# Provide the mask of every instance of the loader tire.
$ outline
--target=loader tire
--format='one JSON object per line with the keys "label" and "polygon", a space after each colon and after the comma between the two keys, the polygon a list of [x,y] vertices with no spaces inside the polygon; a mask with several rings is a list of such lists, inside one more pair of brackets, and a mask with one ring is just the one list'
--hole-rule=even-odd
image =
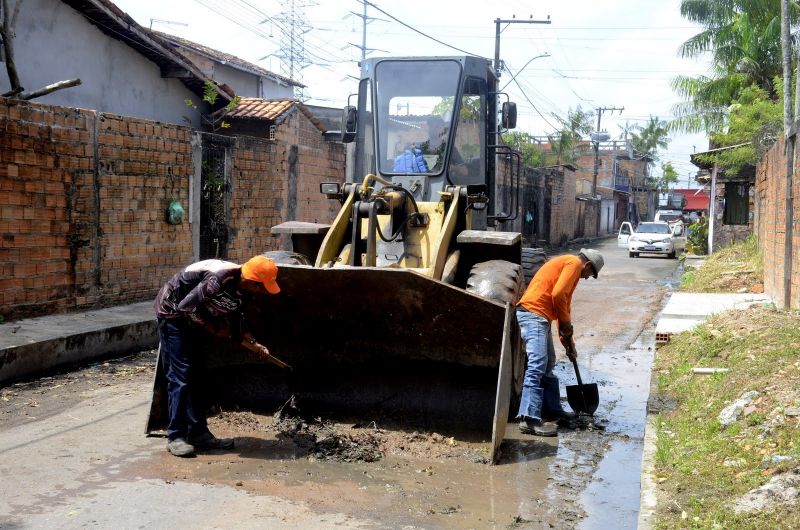
{"label": "loader tire", "polygon": [[[523,269],[520,265],[502,260],[493,260],[475,264],[472,268],[467,283],[467,291],[501,303],[509,303],[514,306],[524,291],[523,278]],[[511,331],[512,351],[512,384],[509,408],[509,419],[513,419],[517,414],[521,397],[526,359],[525,349],[522,343],[519,327],[514,317],[514,324]]]}
{"label": "loader tire", "polygon": [[524,280],[523,291],[530,283],[530,282],[536,273],[547,260],[544,250],[540,248],[521,248],[521,261],[523,272]]}
{"label": "loader tire", "polygon": [[491,260],[475,264],[470,271],[466,287],[467,291],[480,296],[503,304],[508,303],[514,305],[522,293],[522,286],[523,276],[521,266],[505,260]]}
{"label": "loader tire", "polygon": [[271,251],[263,253],[262,255],[273,260],[278,265],[284,264],[293,265],[312,265],[311,261],[305,255],[291,251],[280,250],[276,251]]}

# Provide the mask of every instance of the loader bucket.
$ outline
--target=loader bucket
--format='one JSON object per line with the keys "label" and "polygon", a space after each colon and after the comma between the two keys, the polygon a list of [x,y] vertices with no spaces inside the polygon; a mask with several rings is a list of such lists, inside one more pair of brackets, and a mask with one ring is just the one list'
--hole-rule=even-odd
{"label": "loader bucket", "polygon": [[365,424],[371,422],[416,430],[428,430],[472,440],[493,438],[492,457],[494,461],[507,423],[511,384],[513,307],[488,300],[407,269],[357,267],[333,268],[281,265],[278,280],[282,291],[277,295],[258,293],[245,303],[246,322],[252,334],[276,356],[293,367],[292,374],[269,364],[249,365],[243,370],[232,365],[253,360],[228,346],[208,361],[214,365],[213,399],[218,402],[245,404],[274,411],[293,393],[301,413]]}

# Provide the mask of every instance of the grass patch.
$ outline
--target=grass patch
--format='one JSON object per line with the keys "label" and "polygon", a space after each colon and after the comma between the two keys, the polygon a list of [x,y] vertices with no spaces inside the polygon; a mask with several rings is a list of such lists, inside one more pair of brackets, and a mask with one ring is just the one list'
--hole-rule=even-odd
{"label": "grass patch", "polygon": [[[675,410],[661,413],[657,421],[655,469],[659,497],[656,527],[662,529],[685,528],[757,529],[774,528],[800,528],[797,506],[774,504],[754,513],[736,514],[731,508],[733,503],[745,493],[765,483],[772,477],[800,466],[800,420],[786,411],[800,407],[800,313],[779,311],[769,307],[756,307],[746,310],[731,311],[715,315],[692,331],[675,335],[657,352],[655,368],[658,393],[676,400]],[[720,411],[752,389],[759,394],[741,413],[735,423],[724,427],[719,420]],[[692,367],[711,367],[728,368],[729,372],[711,375],[699,375],[692,372]],[[775,455],[791,459],[773,461]]]}
{"label": "grass patch", "polygon": [[763,262],[755,236],[751,235],[745,241],[735,242],[707,257],[700,268],[688,270],[683,277],[678,290],[692,292],[734,292],[744,290],[748,292],[763,292]]}

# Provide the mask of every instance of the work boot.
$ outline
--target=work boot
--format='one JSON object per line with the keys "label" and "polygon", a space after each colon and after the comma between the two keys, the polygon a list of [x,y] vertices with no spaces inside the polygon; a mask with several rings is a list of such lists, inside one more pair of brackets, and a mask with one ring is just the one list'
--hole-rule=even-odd
{"label": "work boot", "polygon": [[523,418],[519,424],[519,429],[521,433],[547,437],[552,437],[557,435],[557,429],[554,425],[542,422],[544,421],[528,418]]}
{"label": "work boot", "polygon": [[195,451],[195,447],[189,443],[183,438],[176,438],[176,439],[168,441],[167,446],[168,451],[175,456],[182,457],[189,457],[194,455]]}
{"label": "work boot", "polygon": [[571,411],[562,410],[558,411],[554,411],[542,412],[543,421],[550,421],[557,422],[558,426],[572,429],[576,429],[576,423],[577,417],[575,413]]}
{"label": "work boot", "polygon": [[202,449],[221,449],[228,450],[234,448],[234,440],[231,438],[216,438],[211,432],[207,431],[200,436],[190,436],[190,442],[196,447]]}

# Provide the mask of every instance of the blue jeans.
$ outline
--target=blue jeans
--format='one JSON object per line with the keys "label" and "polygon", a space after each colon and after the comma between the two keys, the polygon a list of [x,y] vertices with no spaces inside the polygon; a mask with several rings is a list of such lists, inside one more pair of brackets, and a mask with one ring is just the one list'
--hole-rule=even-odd
{"label": "blue jeans", "polygon": [[551,322],[540,315],[518,308],[516,314],[527,356],[527,362],[524,376],[522,393],[518,417],[524,417],[538,420],[542,419],[542,413],[549,415],[556,415],[563,411],[560,400],[559,387],[559,381],[553,370],[555,363],[555,352],[550,328]]}
{"label": "blue jeans", "polygon": [[202,394],[205,365],[205,350],[197,335],[202,333],[182,318],[175,319],[159,319],[160,357],[167,381],[168,407],[169,420],[167,434],[169,439],[186,438],[190,435],[199,436],[208,431]]}

